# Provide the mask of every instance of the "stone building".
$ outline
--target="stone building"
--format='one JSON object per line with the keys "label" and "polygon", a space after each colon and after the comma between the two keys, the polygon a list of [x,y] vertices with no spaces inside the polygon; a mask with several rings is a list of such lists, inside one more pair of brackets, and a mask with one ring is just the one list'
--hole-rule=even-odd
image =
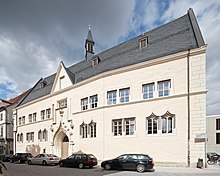
{"label": "stone building", "polygon": [[100,160],[112,158],[124,153],[146,153],[153,157],[155,162],[169,164],[194,166],[199,158],[205,159],[205,148],[204,141],[199,139],[206,131],[206,62],[206,45],[204,41],[194,14],[193,10],[189,9],[185,15],[173,21],[147,32],[107,50],[97,54],[93,53],[95,44],[90,28],[85,44],[86,58],[77,64],[67,67],[61,61],[56,73],[38,81],[24,100],[14,110],[14,137],[15,141],[14,150],[18,152],[31,152],[35,155],[41,152],[53,153],[61,157],[65,157],[79,150],[93,154]]}

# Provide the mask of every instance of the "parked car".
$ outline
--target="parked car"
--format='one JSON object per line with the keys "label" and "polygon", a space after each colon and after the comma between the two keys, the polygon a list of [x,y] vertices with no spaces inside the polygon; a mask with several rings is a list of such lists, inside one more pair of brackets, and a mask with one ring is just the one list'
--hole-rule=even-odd
{"label": "parked car", "polygon": [[90,154],[72,154],[72,155],[68,157],[65,159],[60,160],[59,163],[60,167],[67,166],[77,167],[81,169],[85,167],[85,166],[89,166],[87,167],[91,168],[96,165],[97,165],[97,159],[94,155]]}
{"label": "parked car", "polygon": [[32,154],[30,153],[17,153],[10,158],[10,162],[12,163],[16,161],[18,161],[18,163],[23,163],[27,161],[28,159],[32,157]]}
{"label": "parked car", "polygon": [[7,154],[1,154],[0,157],[1,158],[3,162],[9,162],[12,156],[13,155]]}
{"label": "parked car", "polygon": [[123,170],[136,170],[139,172],[143,172],[147,170],[153,169],[154,165],[153,160],[152,158],[145,154],[123,154],[114,159],[110,160],[103,161],[101,164],[101,168],[102,167],[106,170],[116,169]]}
{"label": "parked car", "polygon": [[42,153],[44,154],[39,154],[34,157],[28,159],[28,161],[27,161],[29,165],[34,164],[41,164],[45,166],[48,165],[57,165],[59,162],[60,158],[53,154],[48,154]]}

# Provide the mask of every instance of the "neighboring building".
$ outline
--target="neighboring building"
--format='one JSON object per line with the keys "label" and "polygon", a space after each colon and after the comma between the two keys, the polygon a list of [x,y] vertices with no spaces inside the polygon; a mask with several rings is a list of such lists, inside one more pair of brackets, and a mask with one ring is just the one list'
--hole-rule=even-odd
{"label": "neighboring building", "polygon": [[12,116],[13,114],[13,110],[18,104],[27,94],[29,90],[25,92],[16,97],[9,100],[5,100],[0,98],[0,154],[12,154],[13,152],[13,120]]}
{"label": "neighboring building", "polygon": [[85,43],[86,53],[86,59],[68,68],[61,62],[56,73],[38,81],[28,95],[13,111],[15,120],[14,133],[15,144],[13,149],[17,152],[31,152],[35,155],[41,152],[53,153],[61,157],[65,157],[79,150],[93,154],[100,160],[112,158],[123,153],[146,153],[153,157],[155,162],[180,165],[190,165],[194,166],[199,158],[205,159],[205,144],[201,136],[206,133],[206,75],[205,71],[206,47],[194,14],[191,8],[187,14],[173,21],[98,54],[94,54],[94,43],[90,29]]}
{"label": "neighboring building", "polygon": [[220,154],[220,115],[213,115],[211,116],[207,116],[207,136],[208,140],[207,145],[207,152],[216,152]]}
{"label": "neighboring building", "polygon": [[0,154],[7,154],[12,153],[13,147],[13,129],[12,122],[13,120],[10,121],[9,116],[7,109],[7,107],[11,105],[12,104],[11,102],[0,98]]}

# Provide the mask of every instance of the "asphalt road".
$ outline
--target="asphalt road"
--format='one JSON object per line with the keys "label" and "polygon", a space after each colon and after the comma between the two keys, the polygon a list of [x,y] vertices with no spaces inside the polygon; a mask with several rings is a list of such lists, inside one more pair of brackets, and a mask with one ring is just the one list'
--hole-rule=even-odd
{"label": "asphalt road", "polygon": [[106,171],[99,167],[101,166],[97,166],[91,169],[87,168],[83,169],[54,166],[29,165],[25,164],[5,163],[7,170],[3,170],[4,175],[9,176],[105,176],[103,175],[110,176],[220,176],[220,166],[218,165],[210,167],[207,169],[190,168],[172,167],[155,167],[155,172],[152,172],[138,173],[135,171]]}

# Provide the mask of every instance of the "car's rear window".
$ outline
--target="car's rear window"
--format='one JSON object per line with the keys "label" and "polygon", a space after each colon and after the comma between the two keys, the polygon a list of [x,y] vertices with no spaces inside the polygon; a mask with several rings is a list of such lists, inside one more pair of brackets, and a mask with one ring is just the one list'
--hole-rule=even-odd
{"label": "car's rear window", "polygon": [[56,155],[52,154],[47,154],[48,157],[58,157]]}
{"label": "car's rear window", "polygon": [[138,159],[142,160],[149,159],[149,156],[145,155],[138,155]]}

